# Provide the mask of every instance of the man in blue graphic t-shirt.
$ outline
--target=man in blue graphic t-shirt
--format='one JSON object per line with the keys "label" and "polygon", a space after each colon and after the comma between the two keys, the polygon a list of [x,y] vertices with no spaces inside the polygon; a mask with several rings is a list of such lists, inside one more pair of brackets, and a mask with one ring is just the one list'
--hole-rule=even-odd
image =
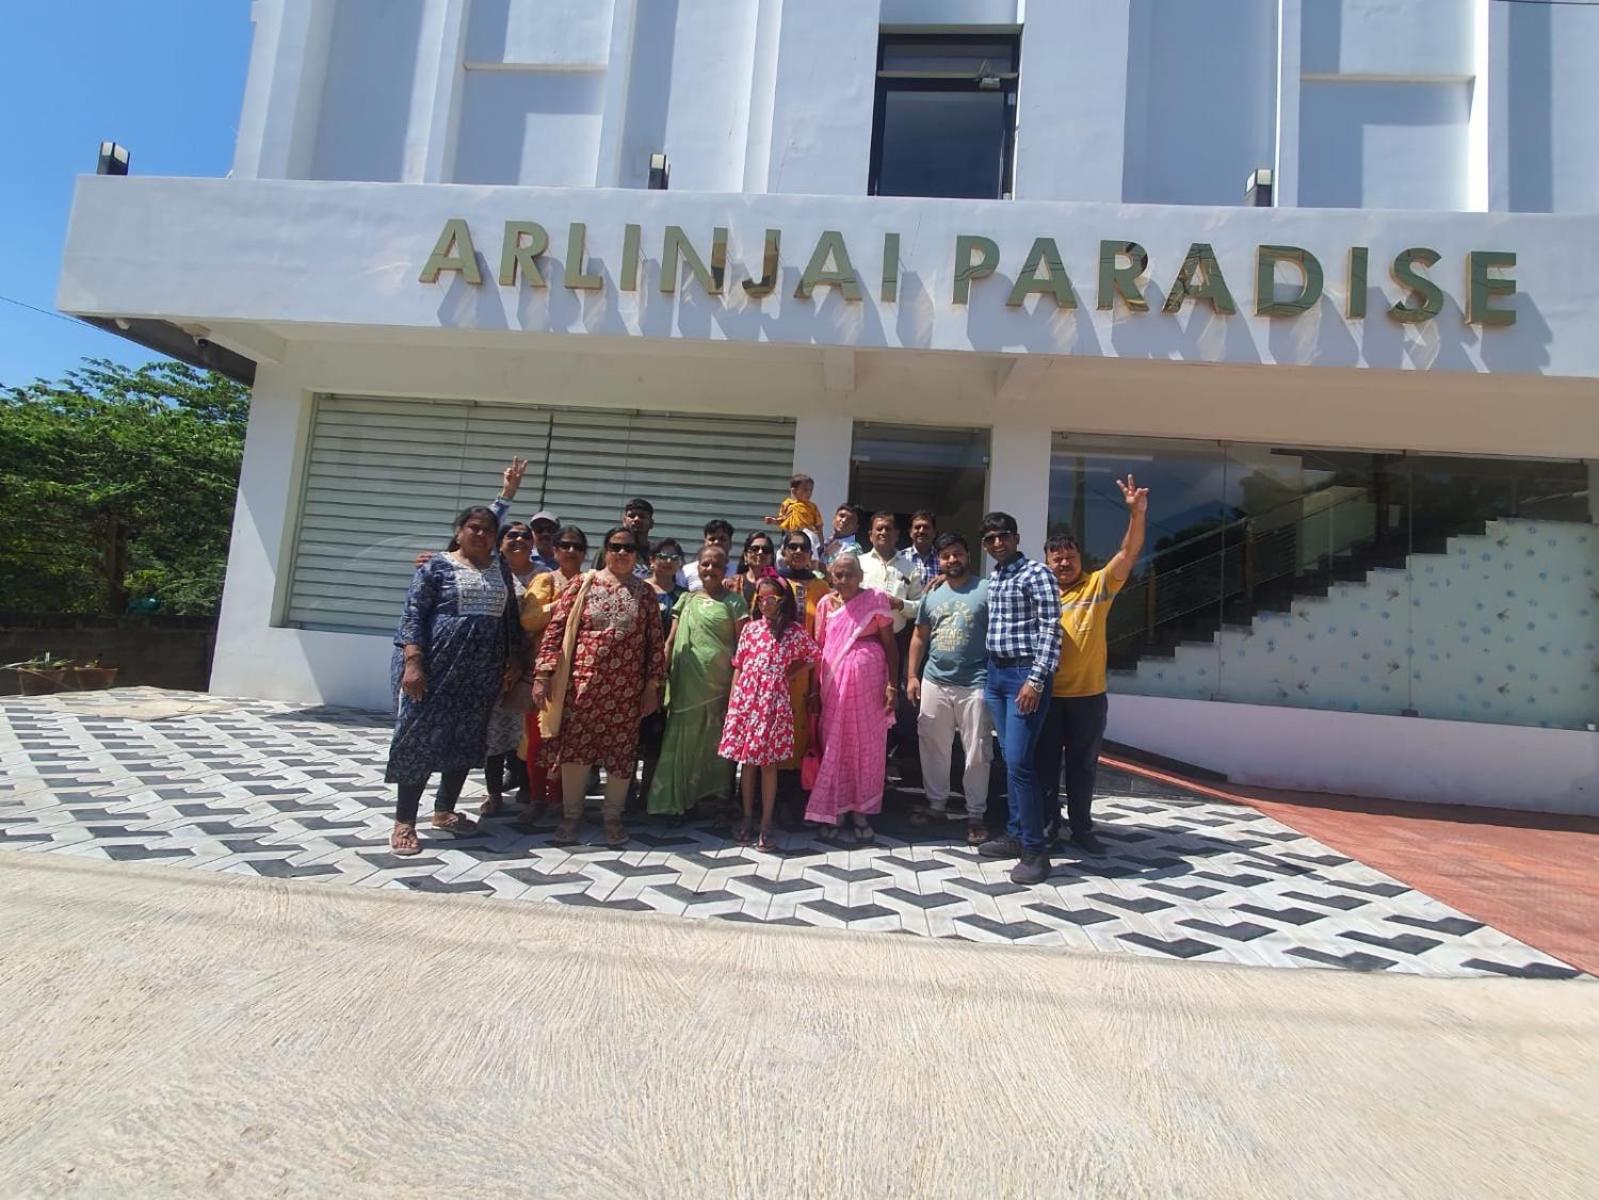
{"label": "man in blue graphic t-shirt", "polygon": [[933,544],[943,582],[923,598],[907,659],[907,698],[919,707],[917,726],[923,781],[929,808],[935,817],[947,814],[953,736],[959,733],[965,756],[963,780],[969,844],[979,845],[988,839],[985,819],[990,772],[992,721],[984,697],[987,661],[988,581],[971,575],[969,546],[959,534],[945,533]]}

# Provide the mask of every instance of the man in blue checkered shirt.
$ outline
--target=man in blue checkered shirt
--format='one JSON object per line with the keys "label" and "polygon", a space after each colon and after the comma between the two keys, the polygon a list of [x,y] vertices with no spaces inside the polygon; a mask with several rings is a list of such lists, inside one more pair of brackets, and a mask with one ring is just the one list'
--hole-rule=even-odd
{"label": "man in blue checkered shirt", "polygon": [[1044,564],[1029,559],[1018,550],[1019,533],[1016,518],[1002,511],[985,515],[980,526],[983,547],[996,564],[989,577],[988,654],[985,699],[997,732],[1007,772],[1009,817],[1006,833],[980,845],[978,853],[991,858],[1020,858],[1010,877],[1014,883],[1041,883],[1050,873],[1043,808],[1032,764],[1050,701],[1052,679],[1059,661],[1062,637],[1059,590],[1055,577]]}

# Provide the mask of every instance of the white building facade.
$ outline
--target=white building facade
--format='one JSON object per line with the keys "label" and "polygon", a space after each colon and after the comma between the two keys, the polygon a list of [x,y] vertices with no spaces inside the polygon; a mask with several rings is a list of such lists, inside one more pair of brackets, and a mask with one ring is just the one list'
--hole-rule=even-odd
{"label": "white building facade", "polygon": [[797,468],[815,477],[819,505],[934,512],[970,537],[983,510],[1013,512],[1034,555],[1049,529],[1076,531],[1092,560],[1113,553],[1126,517],[1112,481],[1129,470],[1152,489],[1148,546],[1111,622],[1111,738],[1255,784],[1599,813],[1599,74],[1599,10],[1472,0],[254,0],[255,38],[233,172],[224,180],[93,177],[79,182],[60,286],[60,307],[158,344],[177,339],[253,381],[254,394],[211,685],[222,693],[384,707],[392,634],[415,552],[443,544],[456,510],[491,498],[513,453],[531,461],[515,515],[551,508],[597,538],[633,494],[655,502],[659,534],[693,541],[712,515],[754,530]]}

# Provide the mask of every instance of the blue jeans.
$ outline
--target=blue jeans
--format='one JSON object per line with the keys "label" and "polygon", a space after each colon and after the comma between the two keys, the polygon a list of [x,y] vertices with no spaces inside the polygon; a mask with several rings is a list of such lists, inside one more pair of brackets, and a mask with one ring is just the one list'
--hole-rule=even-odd
{"label": "blue jeans", "polygon": [[1050,697],[1046,686],[1035,711],[1022,715],[1017,706],[1017,696],[1030,671],[1029,665],[1001,666],[989,659],[984,698],[994,723],[1007,773],[1009,814],[1007,833],[1021,843],[1025,855],[1030,857],[1045,854],[1044,814],[1035,777],[1035,750],[1047,716]]}

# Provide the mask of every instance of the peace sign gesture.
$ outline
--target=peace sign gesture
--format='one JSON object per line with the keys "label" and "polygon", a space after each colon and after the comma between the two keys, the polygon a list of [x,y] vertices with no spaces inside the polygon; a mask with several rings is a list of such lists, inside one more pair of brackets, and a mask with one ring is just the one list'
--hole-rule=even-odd
{"label": "peace sign gesture", "polygon": [[520,457],[513,457],[511,463],[504,471],[502,476],[504,485],[502,494],[508,499],[513,498],[520,486],[527,467],[527,460]]}
{"label": "peace sign gesture", "polygon": [[1129,474],[1125,479],[1116,481],[1126,503],[1131,511],[1142,514],[1147,511],[1148,497],[1148,488],[1138,488],[1133,475]]}

